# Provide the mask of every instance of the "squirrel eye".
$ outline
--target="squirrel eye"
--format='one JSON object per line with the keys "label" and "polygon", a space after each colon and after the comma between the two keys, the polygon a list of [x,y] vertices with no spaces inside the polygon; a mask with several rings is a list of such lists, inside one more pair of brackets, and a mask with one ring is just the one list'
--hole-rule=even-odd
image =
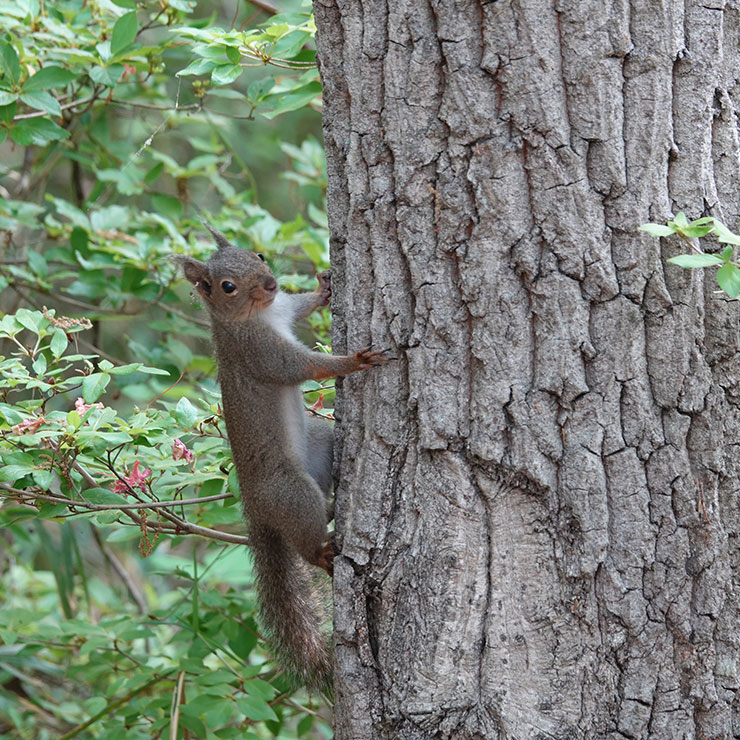
{"label": "squirrel eye", "polygon": [[257,257],[258,257],[264,262],[266,261],[264,255],[260,253],[256,253]]}
{"label": "squirrel eye", "polygon": [[230,282],[231,281],[224,280],[221,284],[222,289],[225,293],[230,294],[236,291],[237,287],[234,283]]}

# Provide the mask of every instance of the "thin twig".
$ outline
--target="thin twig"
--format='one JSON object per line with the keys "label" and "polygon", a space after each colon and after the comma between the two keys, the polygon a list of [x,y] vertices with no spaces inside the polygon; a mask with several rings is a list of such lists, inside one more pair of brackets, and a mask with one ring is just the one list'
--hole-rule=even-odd
{"label": "thin twig", "polygon": [[153,685],[163,680],[169,679],[174,672],[174,669],[162,675],[156,676],[149,681],[118,699],[107,704],[105,708],[71,730],[63,735],[57,740],[69,740],[79,734],[100,719],[131,700],[132,698],[145,691]]}
{"label": "thin twig", "polygon": [[[161,513],[168,521],[157,523],[156,528],[166,530],[178,535],[187,534],[192,534],[233,544],[248,545],[250,541],[247,537],[217,530],[195,524],[174,515],[167,511],[167,507],[180,506],[186,503],[181,501],[167,502],[156,502],[136,504],[107,505],[97,504],[18,489],[1,482],[0,487],[9,494],[0,494],[0,497],[25,499],[20,503],[27,503],[26,499],[36,499],[94,511],[120,511],[141,528],[145,523],[143,519],[133,513],[132,509],[159,509]],[[200,499],[191,500],[187,503],[195,503],[203,501],[212,497],[204,497]],[[214,498],[228,498],[232,494],[220,494]],[[97,487],[97,483],[93,481],[93,487]],[[75,463],[73,468],[79,464]]]}

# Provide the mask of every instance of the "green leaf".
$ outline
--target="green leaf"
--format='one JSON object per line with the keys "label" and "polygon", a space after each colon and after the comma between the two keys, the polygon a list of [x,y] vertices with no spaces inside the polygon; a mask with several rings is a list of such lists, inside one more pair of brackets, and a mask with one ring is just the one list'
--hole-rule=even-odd
{"label": "green leaf", "polygon": [[8,80],[12,86],[16,86],[19,82],[21,69],[19,59],[14,47],[10,44],[0,40],[0,67]]}
{"label": "green leaf", "polygon": [[733,246],[728,246],[721,252],[720,256],[723,261],[727,262],[731,261],[733,254]]}
{"label": "green leaf", "polygon": [[678,229],[682,229],[688,227],[689,223],[686,216],[684,212],[679,212],[671,222],[669,222],[669,225],[674,225]]}
{"label": "green leaf", "polygon": [[740,269],[733,264],[727,263],[717,271],[717,281],[720,287],[726,294],[732,298],[736,298],[740,292]]}
{"label": "green leaf", "polygon": [[245,688],[248,694],[258,697],[266,701],[270,701],[275,697],[276,691],[275,687],[266,681],[258,678],[253,678],[245,684]]}
{"label": "green leaf", "polygon": [[89,404],[96,402],[105,390],[110,380],[111,376],[107,373],[94,373],[83,378],[82,383],[82,396],[85,402]]}
{"label": "green leaf", "polygon": [[68,137],[70,133],[47,118],[40,117],[18,121],[10,130],[10,136],[16,143],[22,146],[27,146],[33,144],[43,146],[47,144],[51,141],[60,140]]}
{"label": "green leaf", "polygon": [[237,708],[249,719],[256,721],[270,720],[274,721],[278,719],[273,709],[266,701],[255,696],[243,696],[236,699]]}
{"label": "green leaf", "polygon": [[211,80],[214,85],[223,85],[232,83],[242,74],[243,70],[241,66],[234,64],[221,64],[214,68],[211,74]]}
{"label": "green leaf", "polygon": [[33,362],[32,367],[34,371],[38,377],[43,377],[45,374],[48,366],[46,358],[44,354],[40,353]]}
{"label": "green leaf", "polygon": [[272,119],[283,113],[292,111],[306,106],[314,100],[320,95],[322,90],[320,82],[316,81],[297,88],[285,94],[280,94],[276,93],[266,97],[265,101],[272,105],[272,110],[261,113],[265,118]]}
{"label": "green leaf", "polygon": [[138,29],[138,24],[136,11],[130,11],[119,18],[114,25],[110,47],[111,55],[115,55],[132,43],[136,37]]}
{"label": "green leaf", "polygon": [[723,259],[717,255],[711,254],[703,254],[688,254],[680,255],[668,259],[667,262],[686,268],[694,268],[714,266],[723,264]]}
{"label": "green leaf", "polygon": [[267,77],[255,81],[250,84],[247,90],[247,95],[250,100],[257,102],[263,98],[274,86],[276,80],[272,77]]}
{"label": "green leaf", "polygon": [[178,402],[174,410],[174,416],[179,425],[186,429],[191,429],[197,417],[197,411],[186,397],[182,397]]}
{"label": "green leaf", "polygon": [[53,472],[49,470],[40,470],[38,469],[33,471],[32,476],[35,483],[44,490],[48,490],[52,484],[54,477]]}
{"label": "green leaf", "polygon": [[38,311],[33,311],[23,308],[17,310],[15,316],[16,320],[25,328],[37,334],[40,332],[40,325],[43,318],[42,314]]}
{"label": "green leaf", "polygon": [[645,231],[651,236],[656,238],[669,236],[677,232],[672,226],[670,226],[653,223],[647,223],[640,226],[639,229]]}
{"label": "green leaf", "polygon": [[712,226],[707,224],[701,225],[697,225],[697,222],[692,222],[689,226],[679,229],[679,233],[686,237],[692,238],[695,237],[702,237],[714,229]]}
{"label": "green leaf", "polygon": [[714,232],[717,236],[718,242],[735,245],[740,245],[740,236],[739,236],[731,231],[721,222],[715,219],[714,220]]}
{"label": "green leaf", "polygon": [[182,217],[183,205],[181,200],[172,196],[160,193],[152,194],[152,202],[158,212],[176,221]]}
{"label": "green leaf", "polygon": [[0,481],[6,482],[12,485],[18,480],[34,472],[34,468],[30,465],[11,464],[0,467]]}
{"label": "green leaf", "polygon": [[83,491],[82,496],[87,502],[102,505],[119,505],[125,502],[125,498],[120,494],[116,493],[111,490],[103,488],[91,488]]}
{"label": "green leaf", "polygon": [[78,77],[75,73],[70,70],[55,66],[49,66],[41,69],[28,79],[21,89],[26,93],[45,90],[65,85]]}
{"label": "green leaf", "polygon": [[68,341],[65,332],[58,328],[53,332],[50,344],[50,348],[54,357],[59,358],[65,351],[68,345]]}
{"label": "green leaf", "polygon": [[166,370],[159,368],[150,367],[146,366],[142,366],[137,371],[148,374],[167,376],[171,374]]}
{"label": "green leaf", "polygon": [[24,92],[20,94],[20,99],[30,107],[36,110],[42,110],[55,116],[61,115],[61,109],[57,100],[49,93],[44,91],[34,92]]}
{"label": "green leaf", "polygon": [[111,366],[110,368],[106,368],[106,371],[113,375],[127,375],[133,373],[137,371],[142,367],[141,363],[131,363],[126,365],[118,366]]}
{"label": "green leaf", "polygon": [[0,106],[4,106],[8,105],[13,102],[17,99],[17,93],[0,90]]}
{"label": "green leaf", "polygon": [[218,65],[217,62],[207,59],[199,59],[194,61],[185,68],[177,73],[177,77],[208,74]]}
{"label": "green leaf", "polygon": [[298,723],[296,729],[296,733],[298,737],[302,737],[308,733],[312,729],[313,725],[314,717],[310,714],[306,714]]}
{"label": "green leaf", "polygon": [[95,66],[90,69],[89,73],[91,78],[97,83],[112,87],[117,83],[124,71],[124,66],[121,64],[113,64],[108,67],[104,66]]}

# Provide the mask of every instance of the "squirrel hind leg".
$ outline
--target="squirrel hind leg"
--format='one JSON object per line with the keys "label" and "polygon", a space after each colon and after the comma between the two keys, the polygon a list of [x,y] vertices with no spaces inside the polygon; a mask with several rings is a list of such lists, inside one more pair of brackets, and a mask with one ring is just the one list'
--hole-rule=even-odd
{"label": "squirrel hind leg", "polygon": [[283,469],[279,478],[273,481],[271,487],[272,497],[270,503],[271,526],[310,564],[322,566],[323,549],[327,536],[327,519],[324,495],[313,478],[301,469],[290,465]]}
{"label": "squirrel hind leg", "polygon": [[325,496],[329,494],[332,484],[332,474],[334,435],[333,425],[326,420],[311,416],[306,419],[306,450],[304,460],[304,467],[306,471],[315,481]]}

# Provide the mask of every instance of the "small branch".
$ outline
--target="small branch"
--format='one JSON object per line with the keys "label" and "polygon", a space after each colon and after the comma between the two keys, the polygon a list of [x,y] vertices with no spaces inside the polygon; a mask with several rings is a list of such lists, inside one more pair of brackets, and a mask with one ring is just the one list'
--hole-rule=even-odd
{"label": "small branch", "polygon": [[131,700],[132,698],[145,691],[152,686],[160,681],[169,679],[174,672],[173,670],[159,676],[156,676],[152,679],[119,699],[111,702],[102,710],[60,737],[58,740],[69,740],[79,734],[100,719]]}
{"label": "small branch", "polygon": [[173,694],[171,710],[170,732],[169,736],[171,740],[177,740],[179,721],[180,708],[183,698],[184,689],[185,671],[180,671]]}
{"label": "small branch", "polygon": [[[233,494],[224,494],[182,501],[150,502],[131,504],[110,505],[98,504],[24,490],[17,489],[5,483],[0,483],[0,488],[8,493],[4,494],[0,493],[0,497],[22,499],[21,503],[29,504],[29,500],[39,500],[66,505],[72,508],[87,509],[86,513],[97,511],[120,511],[141,528],[145,522],[132,511],[138,509],[159,509],[168,522],[161,522],[156,525],[158,529],[166,530],[176,534],[193,534],[233,544],[248,545],[249,541],[247,537],[216,530],[189,522],[170,513],[167,508],[194,504],[206,501],[230,498]],[[96,481],[92,480],[91,487],[99,487]],[[78,463],[72,464],[79,472]]]}
{"label": "small branch", "polygon": [[30,497],[54,503],[62,503],[74,507],[86,508],[92,511],[151,509],[196,505],[200,503],[233,498],[233,494],[229,493],[215,495],[199,498],[180,500],[143,502],[139,503],[103,504],[97,504],[81,500],[47,494],[38,493],[28,490],[17,489],[5,483],[0,483],[0,488],[6,490],[16,496]]}
{"label": "small branch", "polygon": [[[85,105],[98,99],[99,95],[93,95],[91,97],[81,100],[71,102],[60,106],[62,111],[70,109],[78,106]],[[25,120],[40,117],[47,116],[48,113],[44,111],[37,111],[32,113],[21,114],[14,116],[13,121]]]}
{"label": "small branch", "polygon": [[268,0],[248,0],[249,4],[259,8],[264,11],[273,15],[277,15],[281,12],[280,8],[274,5]]}

